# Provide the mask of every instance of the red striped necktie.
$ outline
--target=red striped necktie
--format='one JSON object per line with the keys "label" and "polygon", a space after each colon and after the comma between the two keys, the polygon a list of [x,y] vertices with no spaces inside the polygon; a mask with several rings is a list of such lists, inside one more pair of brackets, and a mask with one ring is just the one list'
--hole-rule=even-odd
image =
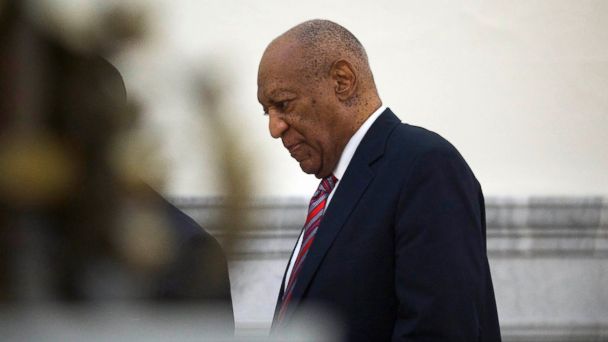
{"label": "red striped necktie", "polygon": [[293,290],[297,281],[297,277],[314,239],[324,213],[328,197],[339,179],[332,175],[323,179],[318,188],[311,199],[305,224],[303,228],[304,232],[300,249],[292,269],[291,275],[289,279],[287,287],[283,294],[282,301],[278,316],[278,322],[281,322],[291,298]]}

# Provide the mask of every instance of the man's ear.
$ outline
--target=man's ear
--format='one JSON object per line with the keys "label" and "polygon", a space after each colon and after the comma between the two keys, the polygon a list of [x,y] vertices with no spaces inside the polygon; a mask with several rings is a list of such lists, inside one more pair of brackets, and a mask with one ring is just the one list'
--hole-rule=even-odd
{"label": "man's ear", "polygon": [[355,71],[351,64],[347,60],[341,59],[333,63],[330,73],[332,78],[335,83],[335,94],[341,101],[345,101],[351,98],[355,93],[357,86],[357,76]]}

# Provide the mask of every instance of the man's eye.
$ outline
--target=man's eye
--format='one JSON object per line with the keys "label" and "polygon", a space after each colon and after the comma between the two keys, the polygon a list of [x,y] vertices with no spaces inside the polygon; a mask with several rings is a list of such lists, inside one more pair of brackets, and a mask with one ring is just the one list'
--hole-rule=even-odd
{"label": "man's eye", "polygon": [[287,100],[283,101],[280,101],[274,102],[272,106],[269,108],[264,107],[263,110],[263,115],[268,116],[270,111],[273,109],[282,114],[285,114],[288,108],[291,101],[292,100]]}
{"label": "man's eye", "polygon": [[284,112],[287,108],[289,104],[289,101],[282,101],[278,103],[278,107],[281,112]]}

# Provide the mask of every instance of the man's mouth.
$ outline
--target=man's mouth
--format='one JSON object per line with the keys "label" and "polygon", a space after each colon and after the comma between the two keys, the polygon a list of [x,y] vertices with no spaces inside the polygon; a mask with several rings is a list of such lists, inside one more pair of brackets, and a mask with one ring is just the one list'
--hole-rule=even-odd
{"label": "man's mouth", "polygon": [[294,158],[296,161],[301,162],[308,157],[304,148],[304,143],[302,142],[298,142],[288,145],[285,146],[286,148],[289,152],[292,158]]}
{"label": "man's mouth", "polygon": [[297,152],[301,145],[301,143],[297,143],[287,146],[288,151],[290,152],[291,156],[295,158],[294,154]]}

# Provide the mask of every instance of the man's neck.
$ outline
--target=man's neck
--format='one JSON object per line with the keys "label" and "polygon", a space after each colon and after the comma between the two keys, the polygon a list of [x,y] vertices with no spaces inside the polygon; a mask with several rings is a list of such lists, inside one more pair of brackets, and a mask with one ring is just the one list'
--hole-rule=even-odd
{"label": "man's neck", "polygon": [[357,129],[349,139],[342,149],[337,165],[334,169],[333,174],[340,179],[348,166],[357,148],[365,135],[373,123],[387,107],[380,105],[374,111],[369,113],[364,121],[359,125]]}

